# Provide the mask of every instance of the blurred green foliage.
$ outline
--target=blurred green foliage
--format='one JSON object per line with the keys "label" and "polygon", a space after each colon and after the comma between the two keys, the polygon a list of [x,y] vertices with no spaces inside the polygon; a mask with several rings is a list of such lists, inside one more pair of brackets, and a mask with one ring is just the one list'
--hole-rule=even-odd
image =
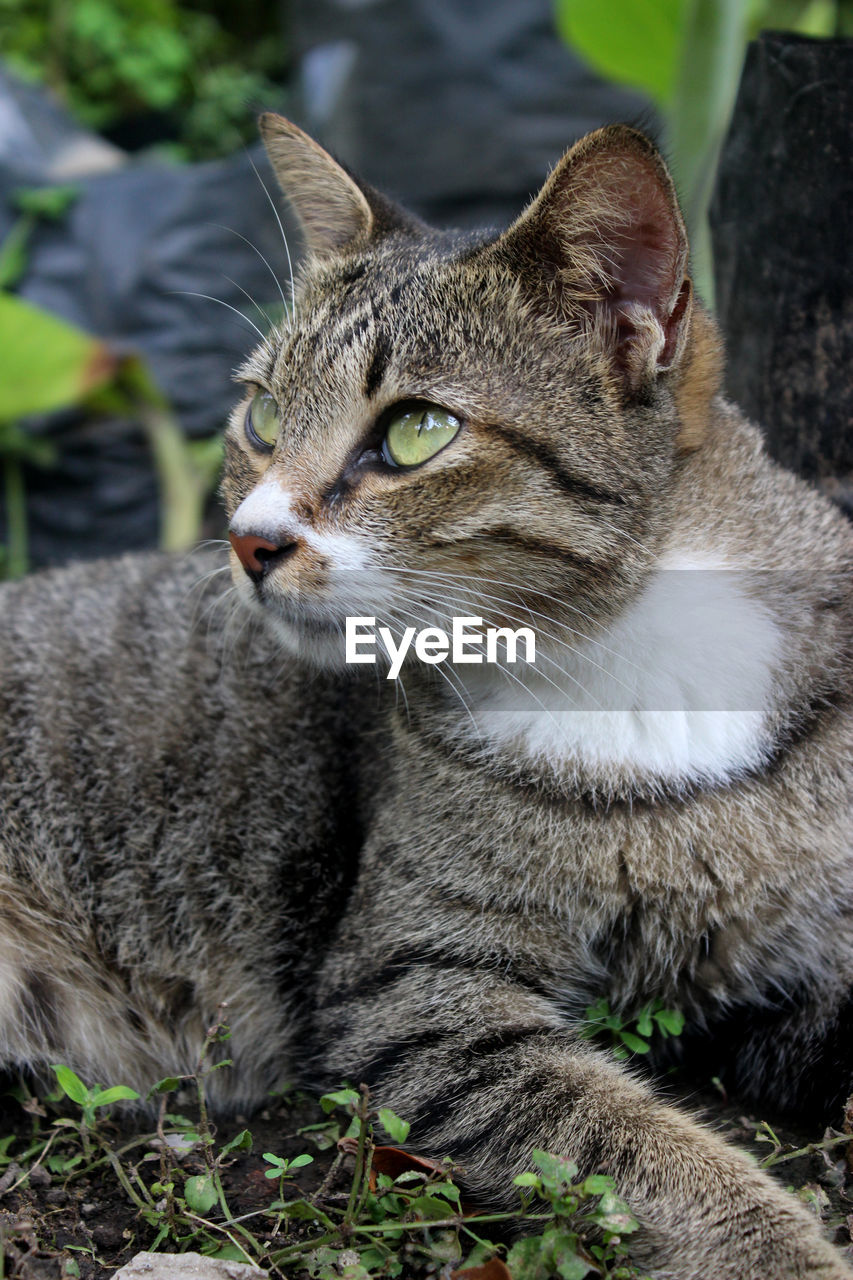
{"label": "blurred green foliage", "polygon": [[158,476],[161,500],[161,546],[168,550],[185,550],[199,538],[206,499],[215,484],[222,458],[222,439],[187,441],[177,420],[139,357],[115,355],[105,343],[53,314],[9,292],[0,290],[0,327],[5,337],[0,349],[0,468],[5,508],[5,529],[0,536],[0,579],[21,577],[29,568],[25,467],[52,467],[58,460],[52,443],[26,430],[27,419],[61,408],[80,408],[92,417],[116,415],[139,422],[147,438]]}
{"label": "blurred green foliage", "polygon": [[702,294],[711,301],[711,266],[707,214],[718,158],[734,104],[747,42],[763,29],[789,30],[815,36],[853,35],[853,5],[850,0],[555,0],[557,26],[564,39],[599,72],[615,81],[645,91],[662,113],[666,130],[666,145],[691,233],[695,273]]}
{"label": "blurred green foliage", "polygon": [[286,52],[275,0],[246,0],[239,5],[197,0],[27,0],[0,0],[0,45],[6,65],[24,78],[49,85],[80,122],[108,135],[123,122],[156,114],[165,118],[170,150],[180,159],[202,159],[227,154],[256,135],[254,120],[256,107],[283,105]]}

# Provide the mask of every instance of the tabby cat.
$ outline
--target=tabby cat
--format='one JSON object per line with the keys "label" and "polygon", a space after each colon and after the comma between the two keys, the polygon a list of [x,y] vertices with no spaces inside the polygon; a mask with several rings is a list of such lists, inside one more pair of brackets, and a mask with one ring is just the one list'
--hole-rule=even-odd
{"label": "tabby cat", "polygon": [[[211,1078],[219,1108],[249,1108],[287,1073],[316,1086],[363,1081],[411,1123],[417,1150],[453,1156],[476,1197],[500,1205],[536,1146],[610,1173],[642,1224],[634,1256],[652,1275],[677,1280],[836,1280],[853,1275],[807,1213],[742,1154],[680,1112],[579,1034],[585,1008],[601,996],[628,1018],[652,998],[686,1015],[681,1053],[724,1075],[742,1096],[839,1120],[853,1081],[853,720],[850,716],[853,534],[839,513],[765,456],[759,432],[719,396],[720,350],[712,321],[692,297],[685,232],[669,175],[651,142],[624,126],[602,129],[575,145],[511,229],[491,239],[432,230],[360,183],[293,125],[270,114],[260,123],[273,166],[301,222],[307,247],[292,314],[240,370],[246,393],[229,422],[223,492],[230,520],[230,572],[218,553],[128,558],[39,575],[3,589],[0,880],[0,1051],[5,1062],[38,1070],[62,1060],[87,1078],[139,1084],[189,1069],[220,1001],[228,1001],[233,1068]],[[396,682],[381,667],[345,663],[344,627],[351,617],[371,618],[394,639],[462,617],[536,635],[535,660],[499,647],[497,663],[423,660],[411,647]]]}

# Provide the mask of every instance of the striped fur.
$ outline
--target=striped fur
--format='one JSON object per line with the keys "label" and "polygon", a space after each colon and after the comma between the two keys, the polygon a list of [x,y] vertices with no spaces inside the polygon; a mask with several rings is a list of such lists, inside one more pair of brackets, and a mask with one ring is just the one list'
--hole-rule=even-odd
{"label": "striped fur", "polygon": [[[62,1059],[89,1077],[140,1083],[187,1069],[220,1000],[229,1001],[235,1070],[215,1073],[220,1107],[249,1107],[285,1072],[319,1086],[363,1080],[412,1123],[412,1144],[457,1159],[472,1192],[498,1205],[537,1145],[611,1173],[643,1224],[636,1259],[660,1280],[838,1280],[851,1274],[807,1213],[744,1157],[576,1035],[586,1005],[602,995],[627,1016],[654,996],[687,1015],[683,1051],[763,1103],[807,1107],[834,1120],[853,1085],[853,928],[850,527],[821,499],[766,459],[758,431],[718,396],[719,348],[711,321],[692,299],[683,226],[667,172],[650,143],[625,128],[602,131],[573,148],[514,227],[494,240],[431,231],[352,178],[289,123],[267,116],[263,134],[309,243],[291,317],[241,370],[247,393],[230,420],[223,492],[235,535],[290,549],[263,577],[213,555],[106,562],[5,587],[0,625],[0,1053],[35,1070]],[[455,614],[538,631],[537,669],[404,666],[398,683],[359,681],[343,670],[343,620],[367,613],[393,630],[447,624]],[[389,409],[412,398],[439,403],[464,424],[454,442],[419,469],[393,471],[379,452]],[[256,447],[246,429],[246,409],[258,386],[274,395],[283,425],[273,450]]]}

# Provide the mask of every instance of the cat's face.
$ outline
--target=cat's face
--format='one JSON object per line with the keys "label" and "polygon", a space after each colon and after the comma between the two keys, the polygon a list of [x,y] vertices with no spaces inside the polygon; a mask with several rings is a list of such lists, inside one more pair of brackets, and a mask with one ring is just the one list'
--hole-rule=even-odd
{"label": "cat's face", "polygon": [[[679,414],[665,370],[678,357],[689,307],[683,284],[683,249],[675,233],[664,268],[654,245],[636,268],[626,249],[626,218],[613,233],[637,295],[610,284],[605,304],[599,307],[561,265],[545,192],[509,233],[489,244],[431,231],[361,190],[303,135],[281,122],[287,155],[270,152],[308,232],[309,251],[290,320],[255,352],[241,372],[247,392],[228,425],[224,494],[231,522],[235,584],[242,595],[274,619],[289,645],[319,664],[343,664],[345,619],[369,615],[398,634],[405,626],[449,628],[451,616],[480,615],[488,626],[534,626],[543,643],[565,644],[606,622],[636,590],[652,562],[666,514],[666,492],[678,452]],[[670,316],[653,297],[652,269],[669,273]],[[305,154],[314,168],[306,204]]]}

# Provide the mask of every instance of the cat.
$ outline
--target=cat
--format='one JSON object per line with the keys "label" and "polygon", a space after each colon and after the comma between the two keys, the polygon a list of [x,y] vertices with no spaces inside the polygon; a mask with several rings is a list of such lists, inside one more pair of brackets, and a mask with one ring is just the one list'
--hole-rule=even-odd
{"label": "cat", "polygon": [[[87,1078],[138,1084],[190,1070],[220,1001],[228,1001],[233,1068],[211,1076],[212,1103],[225,1111],[256,1106],[285,1073],[319,1087],[360,1081],[412,1123],[411,1145],[458,1161],[470,1194],[500,1207],[537,1146],[610,1174],[641,1224],[632,1255],[651,1275],[678,1280],[840,1280],[853,1274],[805,1210],[736,1149],[657,1096],[652,1087],[584,1037],[584,1009],[599,997],[627,1017],[654,998],[687,1018],[680,1053],[722,1073],[742,1095],[838,1120],[853,1083],[853,911],[851,666],[853,531],[831,505],[766,457],[758,430],[720,396],[721,354],[714,323],[692,295],[686,235],[670,175],[653,143],[624,125],[605,128],[575,144],[509,230],[485,237],[433,230],[354,178],[292,123],[266,114],[260,126],[274,170],[301,224],[307,248],[291,313],[239,370],[245,393],[229,420],[222,491],[230,523],[230,553],[130,557],[36,575],[3,588],[0,627],[0,1060],[35,1070],[62,1060]],[[346,662],[345,628],[353,617],[398,637],[429,630],[391,682],[379,641],[370,667]],[[449,633],[454,617],[505,630],[501,661],[436,661],[436,627]],[[511,662],[507,632],[532,629],[537,651]]]}

